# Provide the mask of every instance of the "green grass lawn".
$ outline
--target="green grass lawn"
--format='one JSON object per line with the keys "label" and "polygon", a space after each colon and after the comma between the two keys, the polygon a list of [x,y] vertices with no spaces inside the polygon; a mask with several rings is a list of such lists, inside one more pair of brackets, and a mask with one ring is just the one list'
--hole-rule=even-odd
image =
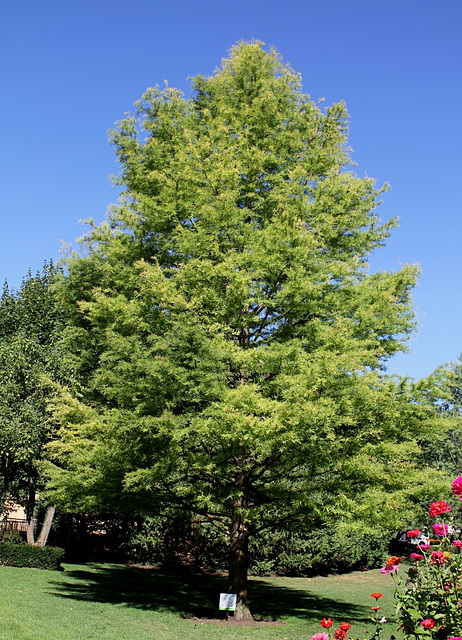
{"label": "green grass lawn", "polygon": [[[228,627],[184,619],[189,616],[213,617],[216,613],[219,592],[227,589],[223,578],[169,573],[154,570],[131,568],[120,565],[91,565],[66,565],[63,572],[0,567],[0,640],[194,640],[198,639],[235,640],[309,640],[311,634],[322,630],[319,624],[320,618],[330,616],[336,624],[346,620],[352,624],[351,637],[365,638],[367,628],[372,629],[372,623],[368,623],[374,603],[369,594],[375,590],[385,594],[379,603],[385,616],[393,620],[393,584],[390,577],[381,575],[378,570],[352,573],[347,575],[311,578],[252,578],[251,583],[252,610],[255,616],[283,621],[281,626],[248,628]],[[391,634],[396,633],[396,626],[391,622],[386,626],[381,640],[389,640]]]}

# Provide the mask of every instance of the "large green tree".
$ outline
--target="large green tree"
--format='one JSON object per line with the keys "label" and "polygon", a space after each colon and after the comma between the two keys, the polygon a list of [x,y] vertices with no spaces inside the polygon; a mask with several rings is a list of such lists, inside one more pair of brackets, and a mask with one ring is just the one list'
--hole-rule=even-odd
{"label": "large green tree", "polygon": [[[10,498],[24,505],[28,521],[32,524],[37,492],[44,487],[41,469],[44,446],[51,436],[53,428],[47,409],[47,402],[53,392],[53,381],[62,383],[64,379],[63,360],[57,343],[63,324],[63,317],[52,291],[52,283],[58,271],[51,261],[44,264],[43,271],[34,276],[29,272],[17,290],[12,289],[5,283],[0,301],[0,492],[3,499]],[[29,540],[33,539],[33,529],[29,528]]]}
{"label": "large green tree", "polygon": [[300,79],[275,51],[267,52],[260,43],[238,44],[212,77],[195,77],[190,99],[172,87],[149,89],[137,105],[137,115],[125,117],[111,134],[122,169],[119,181],[124,193],[103,224],[93,226],[85,238],[85,254],[70,258],[62,295],[75,320],[64,338],[83,382],[80,397],[64,391],[54,413],[63,426],[60,440],[54,443],[55,468],[51,471],[55,497],[83,510],[114,509],[151,512],[166,503],[195,512],[229,532],[229,590],[238,594],[237,617],[250,616],[247,599],[247,562],[249,535],[266,527],[303,521],[318,525],[334,520],[339,524],[350,518],[393,523],[419,483],[424,485],[426,476],[412,465],[418,438],[431,428],[431,410],[409,400],[405,387],[381,376],[384,361],[402,347],[415,322],[409,295],[419,273],[415,266],[406,266],[396,273],[368,273],[368,256],[384,243],[396,221],[380,224],[376,209],[383,188],[376,189],[373,179],[357,177],[351,170],[347,144],[347,112],[342,102],[323,109],[302,92]]}

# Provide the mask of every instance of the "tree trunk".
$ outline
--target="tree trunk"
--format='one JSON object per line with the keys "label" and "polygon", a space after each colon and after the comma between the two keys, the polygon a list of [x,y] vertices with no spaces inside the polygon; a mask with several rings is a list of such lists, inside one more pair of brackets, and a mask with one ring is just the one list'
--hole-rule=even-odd
{"label": "tree trunk", "polygon": [[27,544],[34,545],[35,545],[35,537],[34,535],[35,521],[33,517],[32,517],[28,520],[27,525],[27,529],[26,534]]}
{"label": "tree trunk", "polygon": [[46,545],[51,528],[56,508],[56,505],[49,505],[47,508],[44,520],[42,526],[40,534],[36,544],[39,546],[43,547]]}
{"label": "tree trunk", "polygon": [[26,537],[27,543],[31,545],[35,545],[35,524],[34,514],[36,502],[36,484],[33,479],[33,473],[30,467],[29,469],[28,476],[28,486],[25,510],[27,524]]}
{"label": "tree trunk", "polygon": [[28,521],[26,537],[27,535],[27,543],[31,545],[35,545],[43,547],[46,545],[51,528],[56,508],[55,504],[48,506],[46,511],[45,516],[37,542],[35,541],[34,530],[35,525],[35,521],[32,516]]}
{"label": "tree trunk", "polygon": [[249,531],[247,525],[240,515],[234,514],[232,520],[230,536],[229,571],[229,581],[228,592],[237,594],[237,603],[234,617],[238,620],[253,620],[248,603],[248,561]]}

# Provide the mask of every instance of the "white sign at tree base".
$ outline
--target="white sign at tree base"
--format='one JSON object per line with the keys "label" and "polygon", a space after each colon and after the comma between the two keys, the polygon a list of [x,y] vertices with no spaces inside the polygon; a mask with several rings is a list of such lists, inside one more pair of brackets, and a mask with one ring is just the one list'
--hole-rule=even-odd
{"label": "white sign at tree base", "polygon": [[237,598],[237,594],[231,593],[220,593],[219,606],[219,610],[231,611],[235,611],[236,607]]}

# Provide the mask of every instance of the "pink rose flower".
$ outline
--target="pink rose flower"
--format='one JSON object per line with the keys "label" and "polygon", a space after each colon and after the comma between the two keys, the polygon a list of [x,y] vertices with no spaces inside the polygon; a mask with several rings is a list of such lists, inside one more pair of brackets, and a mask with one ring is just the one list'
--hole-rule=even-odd
{"label": "pink rose flower", "polygon": [[429,513],[431,517],[436,517],[443,514],[451,512],[451,508],[445,501],[441,500],[434,502],[430,505]]}
{"label": "pink rose flower", "polygon": [[440,537],[443,537],[448,534],[448,527],[446,524],[442,523],[437,523],[433,525],[433,530],[434,534]]}
{"label": "pink rose flower", "polygon": [[461,500],[462,498],[462,476],[458,476],[453,482],[451,486],[452,486],[452,490],[455,495],[460,497]]}
{"label": "pink rose flower", "polygon": [[329,635],[326,633],[320,632],[313,635],[310,640],[329,640]]}
{"label": "pink rose flower", "polygon": [[455,540],[452,542],[452,546],[457,548],[462,549],[462,540]]}
{"label": "pink rose flower", "polygon": [[422,554],[415,553],[412,553],[411,552],[410,557],[418,561],[419,561],[425,558],[424,557]]}
{"label": "pink rose flower", "polygon": [[418,546],[422,551],[426,551],[430,549],[431,547],[431,545],[425,544],[419,544]]}

